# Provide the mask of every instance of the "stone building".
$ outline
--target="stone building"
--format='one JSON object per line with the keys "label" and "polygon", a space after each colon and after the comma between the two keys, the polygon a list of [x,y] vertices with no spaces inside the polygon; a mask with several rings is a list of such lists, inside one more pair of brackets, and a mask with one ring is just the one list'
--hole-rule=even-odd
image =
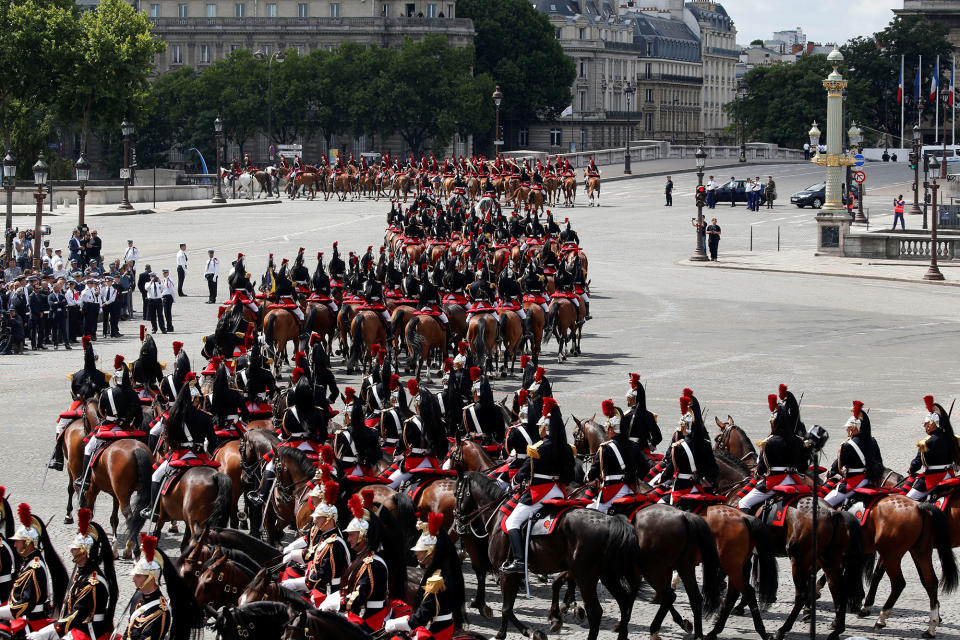
{"label": "stone building", "polygon": [[686,8],[695,20],[701,47],[703,70],[702,113],[701,127],[707,142],[714,143],[732,140],[732,134],[726,130],[732,121],[722,107],[735,100],[736,84],[736,66],[739,60],[739,49],[736,44],[737,32],[732,19],[718,2],[697,0],[686,4]]}
{"label": "stone building", "polygon": [[930,21],[945,25],[948,30],[947,37],[955,49],[960,48],[960,0],[903,0],[903,9],[893,9],[894,14],[901,16],[922,16]]}

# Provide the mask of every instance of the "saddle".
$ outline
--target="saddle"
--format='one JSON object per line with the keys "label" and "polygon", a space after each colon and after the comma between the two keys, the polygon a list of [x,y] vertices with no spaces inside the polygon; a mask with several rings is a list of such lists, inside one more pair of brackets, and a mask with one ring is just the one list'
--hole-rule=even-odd
{"label": "saddle", "polygon": [[775,495],[766,501],[760,508],[760,512],[758,516],[766,526],[779,527],[784,526],[789,508],[802,498],[812,494],[812,489],[805,485],[777,485],[772,489]]}
{"label": "saddle", "polygon": [[657,503],[658,499],[656,496],[648,494],[634,494],[616,499],[611,504],[607,512],[610,515],[623,515],[632,522],[636,514],[641,510],[646,507]]}
{"label": "saddle", "polygon": [[[195,466],[214,466],[212,465],[199,465],[176,467],[171,464],[172,470],[166,475],[162,481],[161,490],[161,496],[167,496],[174,489],[177,484],[185,475],[189,470]],[[216,466],[220,465],[211,460]]]}
{"label": "saddle", "polygon": [[674,503],[679,509],[699,515],[706,507],[717,504],[725,504],[726,500],[724,496],[702,493],[696,494],[687,494],[680,496]]}
{"label": "saddle", "polygon": [[[176,469],[185,469],[195,467],[205,466],[213,468],[219,468],[220,464],[204,451],[177,450],[173,454],[169,462],[170,467]],[[186,453],[193,453],[195,457],[185,458]]]}
{"label": "saddle", "polygon": [[933,501],[939,510],[945,511],[951,500],[957,493],[957,488],[960,487],[960,478],[949,478],[940,482],[933,488],[927,498]]}
{"label": "saddle", "polygon": [[426,316],[439,317],[443,313],[437,306],[433,306],[429,309],[419,309],[413,313],[418,316]]}
{"label": "saddle", "polygon": [[433,483],[443,477],[456,477],[457,473],[455,470],[420,469],[412,472],[413,476],[409,481],[400,486],[400,490],[406,491],[415,505],[423,491]]}
{"label": "saddle", "polygon": [[[527,522],[521,530],[523,537],[538,537],[550,535],[567,512],[573,509],[584,507],[590,503],[590,499],[582,498],[558,498],[544,500],[540,505],[539,509]],[[516,501],[512,498],[500,506],[500,511],[505,517],[501,519],[501,531],[506,534],[506,523],[507,517],[517,505]]]}
{"label": "saddle", "polygon": [[443,304],[457,304],[462,306],[468,304],[468,299],[464,295],[457,293],[448,293],[443,296]]}
{"label": "saddle", "polygon": [[905,495],[901,489],[885,487],[877,488],[865,487],[855,489],[844,505],[843,509],[855,515],[863,527],[874,505],[883,497],[894,494]]}
{"label": "saddle", "polygon": [[520,304],[514,300],[498,300],[496,307],[496,312],[511,311],[516,311],[520,309]]}

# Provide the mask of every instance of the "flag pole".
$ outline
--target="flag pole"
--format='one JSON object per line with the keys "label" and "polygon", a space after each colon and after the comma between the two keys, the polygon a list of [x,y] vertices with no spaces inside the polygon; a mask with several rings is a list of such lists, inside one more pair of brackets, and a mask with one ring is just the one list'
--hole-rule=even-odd
{"label": "flag pole", "polygon": [[921,88],[922,80],[922,55],[918,55],[918,60],[917,80],[915,84],[915,93],[917,113],[917,126],[920,127],[921,121],[921,112],[920,103],[922,87]]}
{"label": "flag pole", "polygon": [[904,65],[905,55],[902,54],[901,59],[900,82],[901,86],[899,90],[900,92],[901,120],[901,134],[900,138],[901,142],[900,147],[905,149],[906,147],[904,138],[905,126],[905,95],[904,86],[905,82],[904,75]]}
{"label": "flag pole", "polygon": [[939,139],[939,79],[939,56],[938,54],[936,61],[933,77],[931,81],[931,87],[933,95],[931,102],[935,108],[935,133],[934,142],[936,143]]}
{"label": "flag pole", "polygon": [[951,145],[956,146],[956,107],[955,84],[955,56],[951,56],[951,71],[949,91],[950,91],[951,113]]}

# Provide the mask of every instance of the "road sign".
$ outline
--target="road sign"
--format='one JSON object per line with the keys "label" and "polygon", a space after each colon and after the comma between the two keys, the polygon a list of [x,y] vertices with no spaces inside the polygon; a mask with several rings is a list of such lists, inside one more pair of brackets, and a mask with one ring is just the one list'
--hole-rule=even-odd
{"label": "road sign", "polygon": [[48,144],[48,148],[51,149],[59,149],[60,147],[60,143],[58,142],[49,142]]}
{"label": "road sign", "polygon": [[863,183],[865,180],[866,176],[864,172],[862,171],[856,171],[853,175],[854,180],[858,183]]}
{"label": "road sign", "polygon": [[860,154],[857,154],[853,156],[856,162],[855,161],[855,166],[863,166],[865,163],[865,159],[864,155]]}
{"label": "road sign", "polygon": [[128,168],[121,168],[120,171],[120,178],[123,179],[129,179],[130,177],[130,169]]}

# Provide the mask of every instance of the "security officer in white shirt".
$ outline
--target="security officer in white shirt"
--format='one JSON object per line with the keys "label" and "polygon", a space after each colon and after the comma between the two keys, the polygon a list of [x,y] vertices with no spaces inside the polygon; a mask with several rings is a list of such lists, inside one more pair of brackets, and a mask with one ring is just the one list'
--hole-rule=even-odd
{"label": "security officer in white shirt", "polygon": [[150,321],[152,326],[152,333],[156,334],[158,326],[164,335],[167,331],[162,308],[163,302],[163,298],[166,288],[158,275],[153,273],[149,282],[145,285],[146,293],[146,305],[147,317]]}
{"label": "security officer in white shirt", "polygon": [[715,208],[717,196],[718,183],[714,180],[714,176],[711,175],[707,184],[706,185],[706,203],[708,207],[712,209]]}
{"label": "security officer in white shirt", "polygon": [[138,267],[139,255],[139,249],[133,245],[133,240],[128,239],[127,242],[128,245],[124,255],[124,262],[132,262],[133,270],[135,273]]}
{"label": "security officer in white shirt", "polygon": [[114,282],[112,276],[105,276],[105,281],[101,291],[100,301],[102,313],[103,333],[103,337],[107,338],[109,326],[109,335],[112,337],[123,337],[119,332],[118,325],[120,313],[120,302],[117,288],[114,286]]}
{"label": "security officer in white shirt", "polygon": [[186,253],[186,243],[180,243],[177,255],[177,270],[178,280],[176,292],[182,297],[187,295],[183,292],[183,284],[185,279],[188,259]]}
{"label": "security officer in white shirt", "polygon": [[167,332],[173,332],[172,316],[171,313],[173,304],[176,300],[177,296],[177,288],[171,276],[169,269],[163,269],[162,283],[165,288],[162,299],[163,311]]}
{"label": "security officer in white shirt", "polygon": [[214,249],[208,249],[208,259],[205,271],[205,279],[207,280],[209,296],[207,304],[216,304],[217,286],[219,272],[219,261],[214,255]]}
{"label": "security officer in white shirt", "polygon": [[100,309],[100,298],[98,290],[96,288],[96,281],[91,278],[86,281],[85,288],[81,294],[79,300],[81,306],[82,318],[82,336],[90,335],[92,340],[96,340],[96,326]]}

